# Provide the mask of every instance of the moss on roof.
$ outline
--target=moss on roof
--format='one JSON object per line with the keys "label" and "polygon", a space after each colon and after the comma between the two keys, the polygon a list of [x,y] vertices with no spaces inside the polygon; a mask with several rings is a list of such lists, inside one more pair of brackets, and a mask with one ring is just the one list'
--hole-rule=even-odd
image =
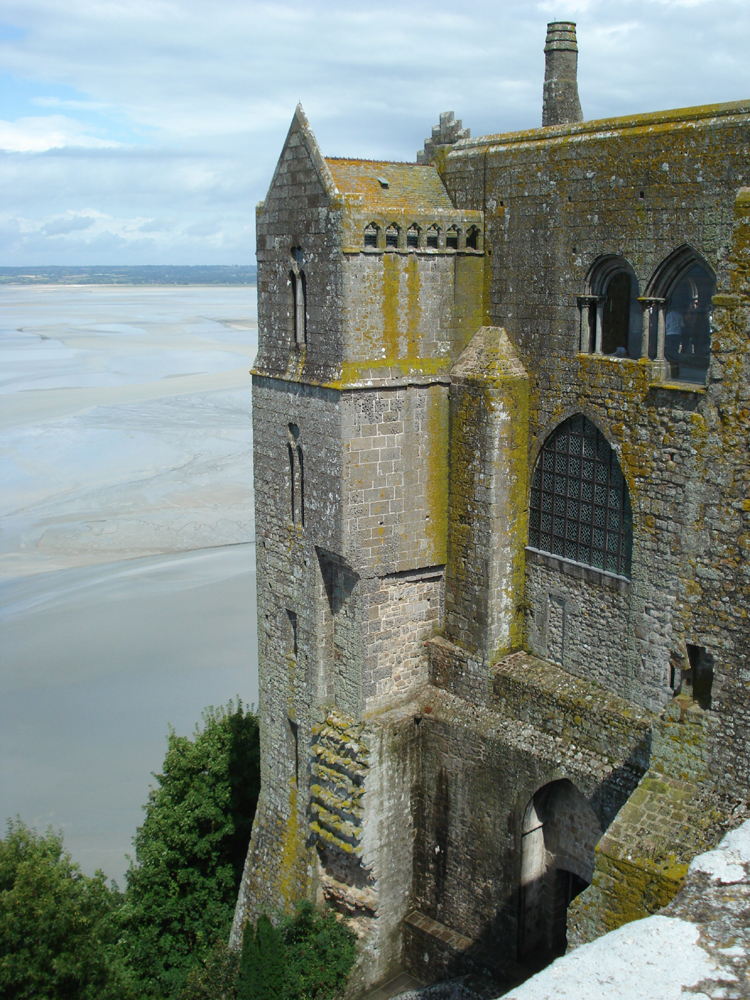
{"label": "moss on roof", "polygon": [[360,201],[375,209],[404,208],[425,211],[437,208],[452,209],[452,205],[436,169],[430,165],[349,159],[326,158],[326,163],[332,174],[337,188],[344,198],[355,196]]}

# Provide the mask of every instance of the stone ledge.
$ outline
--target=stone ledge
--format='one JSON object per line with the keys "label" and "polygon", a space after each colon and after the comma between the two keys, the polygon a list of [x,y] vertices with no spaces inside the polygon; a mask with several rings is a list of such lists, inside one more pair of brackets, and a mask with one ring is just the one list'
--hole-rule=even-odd
{"label": "stone ledge", "polygon": [[496,707],[505,715],[531,723],[541,730],[591,749],[612,761],[628,760],[645,771],[649,764],[649,737],[655,718],[645,709],[568,673],[560,667],[522,652],[508,655],[493,666],[491,673],[492,692]]}
{"label": "stone ledge", "polygon": [[474,944],[473,940],[451,929],[417,910],[412,910],[404,919],[404,923],[412,926],[438,940],[457,952],[467,952]]}
{"label": "stone ledge", "polygon": [[539,550],[530,546],[526,546],[525,550],[527,562],[547,567],[585,582],[615,590],[626,595],[630,592],[631,582],[629,578],[622,576],[556,555]]}

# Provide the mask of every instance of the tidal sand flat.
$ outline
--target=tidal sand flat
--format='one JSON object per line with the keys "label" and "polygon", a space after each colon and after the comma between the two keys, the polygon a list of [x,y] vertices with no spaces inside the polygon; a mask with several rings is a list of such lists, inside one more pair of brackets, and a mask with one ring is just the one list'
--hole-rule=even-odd
{"label": "tidal sand flat", "polygon": [[168,724],[189,733],[205,705],[224,703],[237,693],[250,702],[257,700],[250,368],[256,346],[255,288],[10,287],[0,291],[0,742],[2,757],[2,816],[20,814],[26,822],[63,828],[68,848],[88,872],[99,866],[120,879],[153,772],[162,764]]}

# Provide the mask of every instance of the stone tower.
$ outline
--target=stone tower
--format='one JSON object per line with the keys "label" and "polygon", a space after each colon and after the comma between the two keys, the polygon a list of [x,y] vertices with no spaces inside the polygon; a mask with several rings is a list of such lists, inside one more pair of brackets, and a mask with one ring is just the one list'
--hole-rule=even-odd
{"label": "stone tower", "polygon": [[379,719],[407,702],[427,682],[428,654],[425,644],[440,622],[446,546],[449,369],[483,320],[483,212],[454,209],[434,165],[324,159],[302,111],[298,106],[266,200],[258,209],[259,350],[253,373],[253,405],[263,786],[237,921],[238,932],[245,913],[288,909],[295,900],[313,894],[379,928],[370,934],[370,979],[391,964],[409,897],[414,834],[411,818],[416,746],[413,710],[403,724],[381,725]]}
{"label": "stone tower", "polygon": [[545,71],[542,125],[546,126],[578,122],[583,120],[577,85],[578,48],[576,37],[576,25],[571,22],[553,22],[548,24],[545,48]]}

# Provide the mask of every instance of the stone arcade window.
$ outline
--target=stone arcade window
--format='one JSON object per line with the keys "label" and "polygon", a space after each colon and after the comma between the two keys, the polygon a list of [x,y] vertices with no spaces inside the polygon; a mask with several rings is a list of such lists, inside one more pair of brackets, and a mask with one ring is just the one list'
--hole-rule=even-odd
{"label": "stone arcade window", "polygon": [[472,250],[479,250],[479,243],[480,231],[477,226],[473,226],[468,229],[466,240],[466,248]]}
{"label": "stone arcade window", "polygon": [[414,223],[407,231],[407,249],[417,249],[419,245],[419,227]]}
{"label": "stone arcade window", "polygon": [[426,235],[426,247],[429,249],[437,249],[439,242],[439,231],[438,227],[433,225],[428,228]]}
{"label": "stone arcade window", "polygon": [[375,248],[378,246],[378,236],[379,228],[376,223],[371,223],[364,229],[364,246]]}
{"label": "stone arcade window", "polygon": [[446,249],[458,250],[459,246],[459,233],[456,226],[451,226],[446,233]]}
{"label": "stone arcade window", "polygon": [[583,414],[576,414],[563,423],[545,441],[535,467],[531,486],[529,544],[532,548],[625,577],[630,577],[632,544],[632,514],[628,488],[614,452],[601,432]]}
{"label": "stone arcade window", "polygon": [[641,355],[643,319],[638,297],[639,291],[637,279],[632,268],[624,258],[614,255],[607,255],[595,261],[587,280],[587,294],[578,298],[581,311],[581,325],[580,352],[638,359]]}
{"label": "stone arcade window", "polygon": [[396,224],[391,224],[386,231],[386,249],[394,249],[398,247],[400,231],[399,228]]}

